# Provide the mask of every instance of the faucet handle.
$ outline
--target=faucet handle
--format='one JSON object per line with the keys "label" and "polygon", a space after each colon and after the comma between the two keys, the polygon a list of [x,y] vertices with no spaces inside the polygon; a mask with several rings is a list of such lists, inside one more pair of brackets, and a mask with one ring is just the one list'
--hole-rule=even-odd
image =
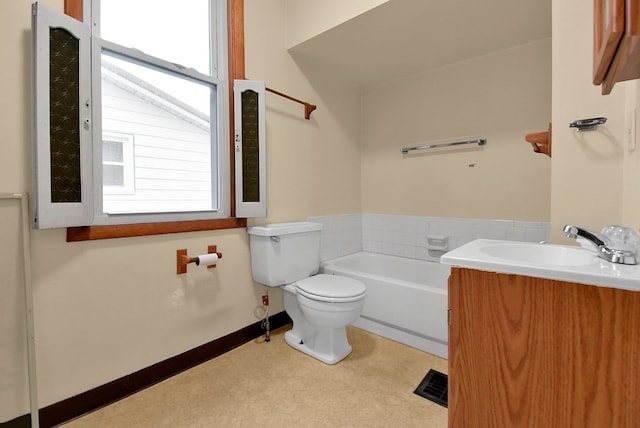
{"label": "faucet handle", "polygon": [[608,225],[603,228],[601,234],[608,238],[611,247],[620,250],[629,251],[638,254],[640,247],[640,238],[633,229],[617,225]]}

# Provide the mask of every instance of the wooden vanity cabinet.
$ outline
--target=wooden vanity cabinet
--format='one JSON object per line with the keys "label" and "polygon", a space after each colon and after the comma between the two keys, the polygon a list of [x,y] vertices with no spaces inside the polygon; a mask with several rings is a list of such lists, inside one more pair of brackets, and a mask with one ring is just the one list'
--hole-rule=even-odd
{"label": "wooden vanity cabinet", "polygon": [[640,427],[640,293],[631,291],[508,274],[453,267],[449,281],[450,324],[449,329],[449,427],[546,427]]}

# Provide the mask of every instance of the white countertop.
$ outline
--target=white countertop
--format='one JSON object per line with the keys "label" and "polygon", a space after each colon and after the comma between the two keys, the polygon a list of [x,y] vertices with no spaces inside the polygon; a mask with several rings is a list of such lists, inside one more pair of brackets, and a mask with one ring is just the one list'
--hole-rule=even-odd
{"label": "white countertop", "polygon": [[[579,247],[573,247],[547,244],[521,243],[513,241],[478,239],[455,249],[443,255],[440,262],[449,265],[488,271],[509,273],[600,286],[636,291],[640,291],[640,265],[626,265],[611,263],[599,258],[596,252]],[[492,255],[487,249],[495,250],[501,246],[508,250],[514,248],[514,244],[522,244],[530,249],[536,246],[550,246],[554,250],[568,249],[574,254],[580,255],[581,261],[579,265],[567,265],[554,261],[537,263],[520,260],[516,257],[503,257]]]}

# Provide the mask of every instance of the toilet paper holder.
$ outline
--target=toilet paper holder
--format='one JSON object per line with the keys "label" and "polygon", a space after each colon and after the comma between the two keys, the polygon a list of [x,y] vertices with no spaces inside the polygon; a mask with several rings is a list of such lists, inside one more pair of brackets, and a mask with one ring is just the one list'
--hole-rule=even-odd
{"label": "toilet paper holder", "polygon": [[[177,274],[182,274],[187,272],[187,265],[191,263],[195,263],[196,265],[200,265],[200,257],[205,257],[201,256],[191,257],[187,255],[187,249],[179,249],[176,256],[177,264]],[[222,253],[217,251],[217,245],[209,245],[207,254],[215,254],[219,260],[222,258]],[[210,269],[216,267],[216,264],[211,264],[206,267]]]}

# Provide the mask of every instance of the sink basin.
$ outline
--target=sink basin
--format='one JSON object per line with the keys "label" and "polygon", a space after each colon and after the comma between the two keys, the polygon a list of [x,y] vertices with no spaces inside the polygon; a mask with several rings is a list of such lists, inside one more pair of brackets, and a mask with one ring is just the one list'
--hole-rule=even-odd
{"label": "sink basin", "polygon": [[477,239],[443,254],[441,258],[442,264],[463,268],[519,275],[614,288],[629,290],[640,292],[640,265],[627,265],[608,262],[598,256],[595,250],[572,246],[486,239]]}
{"label": "sink basin", "polygon": [[557,266],[583,266],[599,262],[597,253],[580,247],[573,247],[556,245],[519,242],[505,243],[488,244],[479,248],[480,252],[492,257],[501,259],[512,262],[536,265]]}

